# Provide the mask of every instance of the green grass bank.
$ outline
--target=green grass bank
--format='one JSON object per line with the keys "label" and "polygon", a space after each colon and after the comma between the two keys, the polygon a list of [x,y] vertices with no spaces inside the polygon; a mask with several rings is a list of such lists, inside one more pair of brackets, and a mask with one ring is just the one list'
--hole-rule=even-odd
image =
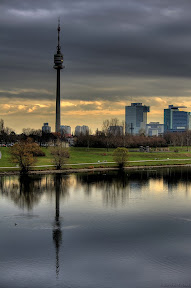
{"label": "green grass bank", "polygon": [[[180,165],[191,164],[191,147],[170,147],[168,152],[163,149],[153,149],[150,153],[144,152],[137,152],[137,149],[129,149],[129,160],[126,165],[131,167],[136,166],[150,166],[173,165]],[[108,162],[113,162],[113,156],[112,156],[114,149],[109,149],[109,151],[104,148],[88,148],[70,147],[70,157],[66,166],[64,167],[69,169],[72,168],[76,169],[83,168],[94,168],[115,167],[117,164]],[[11,148],[7,147],[0,147],[1,154],[0,165],[0,171],[13,171],[17,170],[15,163],[12,162],[10,152]],[[51,153],[49,148],[42,148],[45,153],[45,157],[38,157],[35,166],[40,166],[53,165],[53,161]],[[33,170],[42,170],[55,169],[51,166],[49,167],[34,167]],[[9,167],[7,168],[1,168],[2,167]],[[84,163],[86,164],[79,164]]]}

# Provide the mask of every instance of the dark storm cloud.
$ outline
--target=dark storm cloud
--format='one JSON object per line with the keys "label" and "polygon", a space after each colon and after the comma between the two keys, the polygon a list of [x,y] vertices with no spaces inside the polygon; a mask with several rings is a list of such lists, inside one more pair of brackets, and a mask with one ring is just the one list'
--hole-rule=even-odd
{"label": "dark storm cloud", "polygon": [[[68,85],[79,77],[95,77],[95,86],[100,84],[96,82],[96,76],[147,77],[191,77],[191,20],[190,16],[191,2],[185,0],[153,1],[149,0],[107,1],[72,0],[62,1],[32,1],[12,0],[5,1],[1,0],[0,5],[1,16],[0,21],[0,84],[2,89],[7,88],[7,83],[13,87],[20,87],[41,89],[45,87],[53,91],[55,84],[55,74],[52,68],[53,64],[53,55],[56,49],[56,34],[57,16],[61,17],[62,32],[61,39],[66,68],[64,72],[66,85],[65,95],[73,99],[88,99],[92,97],[101,98],[109,94],[112,100],[123,99],[126,94],[148,96],[147,89],[143,91],[135,90],[112,92],[98,91],[93,88],[83,89],[77,93]],[[27,93],[28,98],[38,97],[47,98],[46,94],[34,94]],[[22,92],[19,97],[25,97]],[[54,97],[49,94],[49,98]]]}

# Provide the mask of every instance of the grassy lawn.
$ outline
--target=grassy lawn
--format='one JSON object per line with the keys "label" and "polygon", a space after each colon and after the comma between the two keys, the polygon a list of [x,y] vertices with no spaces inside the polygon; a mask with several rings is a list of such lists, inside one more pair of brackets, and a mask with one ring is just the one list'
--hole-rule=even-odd
{"label": "grassy lawn", "polygon": [[0,147],[1,154],[2,156],[0,160],[0,166],[3,167],[14,167],[17,165],[14,163],[12,163],[10,153],[10,148],[8,147]]}
{"label": "grassy lawn", "polygon": [[[142,152],[129,152],[129,161],[150,160],[160,160],[162,161],[146,162],[140,162],[128,163],[128,166],[140,166],[144,165],[146,166],[153,165],[151,166],[157,165],[180,164],[191,164],[191,152],[191,147],[189,147],[190,152],[187,152],[187,147],[169,147],[169,151],[161,152],[152,152],[148,153]],[[70,147],[70,158],[67,164],[88,163],[98,163],[98,165],[91,165],[91,164],[76,166],[68,166],[71,168],[89,168],[98,167],[115,166],[115,164],[107,164],[106,162],[113,162],[113,158],[112,156],[114,149],[110,149],[107,152],[106,148],[92,148],[88,149],[86,148]],[[6,147],[0,147],[0,150],[2,154],[2,158],[0,160],[0,167],[14,167],[17,165],[11,161],[10,150],[12,148]],[[46,155],[45,157],[38,157],[37,161],[35,165],[53,165],[52,156],[49,148],[42,148]],[[168,159],[173,159],[189,159],[185,161],[163,161]],[[180,151],[178,153],[173,150],[176,148]],[[105,162],[104,164],[98,162]]]}
{"label": "grassy lawn", "polygon": [[100,161],[100,162],[105,160],[105,161],[109,162],[113,161],[112,152],[113,154],[114,149],[109,149],[108,153],[107,150],[104,148],[91,148],[89,149],[85,148],[71,147],[70,150],[71,155],[69,163],[92,163]]}

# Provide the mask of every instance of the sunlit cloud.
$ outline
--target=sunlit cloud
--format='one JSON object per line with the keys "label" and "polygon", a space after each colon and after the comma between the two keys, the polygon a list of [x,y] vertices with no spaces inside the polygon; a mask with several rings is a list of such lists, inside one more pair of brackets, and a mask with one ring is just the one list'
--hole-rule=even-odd
{"label": "sunlit cloud", "polygon": [[74,103],[70,102],[68,102],[62,101],[61,103],[61,107],[69,107],[76,106]]}
{"label": "sunlit cloud", "polygon": [[43,9],[26,10],[10,9],[9,8],[8,13],[11,15],[18,17],[23,17],[27,19],[28,18],[34,18],[32,19],[38,18],[49,17],[51,15],[51,11]]}
{"label": "sunlit cloud", "polygon": [[98,105],[98,106],[102,104],[102,102],[98,101],[80,101],[79,103],[82,105],[90,105],[91,104]]}
{"label": "sunlit cloud", "polygon": [[49,95],[53,93],[45,89],[31,89],[33,88],[27,89],[20,89],[16,88],[18,89],[13,89],[1,90],[0,88],[0,93],[3,94],[3,93],[13,95],[18,95],[18,96],[23,93],[28,93],[41,94],[45,94]]}
{"label": "sunlit cloud", "polygon": [[35,104],[35,106],[37,106],[41,108],[45,108],[49,107],[49,105],[41,104]]}
{"label": "sunlit cloud", "polygon": [[22,110],[26,109],[26,105],[18,105],[18,110]]}

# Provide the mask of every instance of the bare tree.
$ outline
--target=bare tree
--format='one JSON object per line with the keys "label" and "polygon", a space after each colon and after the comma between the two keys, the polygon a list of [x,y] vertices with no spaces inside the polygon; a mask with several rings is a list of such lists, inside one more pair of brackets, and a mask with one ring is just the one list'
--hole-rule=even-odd
{"label": "bare tree", "polygon": [[59,139],[58,141],[57,139],[56,146],[52,147],[51,152],[51,153],[53,157],[53,161],[55,165],[57,170],[60,170],[62,166],[66,163],[67,159],[70,157],[69,150],[70,149],[62,147],[62,143]]}

